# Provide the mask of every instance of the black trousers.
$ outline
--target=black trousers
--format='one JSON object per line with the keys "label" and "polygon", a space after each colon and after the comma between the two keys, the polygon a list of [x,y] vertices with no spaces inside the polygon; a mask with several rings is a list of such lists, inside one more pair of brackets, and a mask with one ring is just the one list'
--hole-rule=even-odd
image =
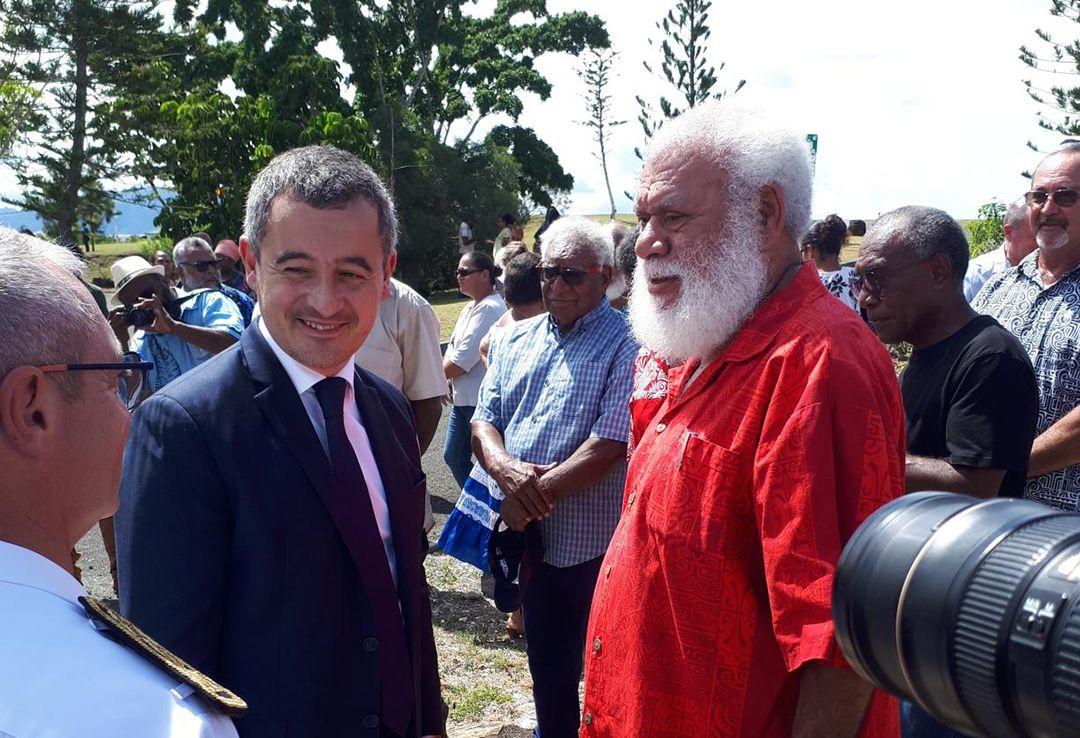
{"label": "black trousers", "polygon": [[593,593],[603,556],[571,567],[561,568],[543,563],[535,550],[526,552],[519,574],[528,661],[533,683],[533,692],[538,722],[538,731],[541,738],[577,738],[580,720],[579,683],[582,675],[584,642]]}

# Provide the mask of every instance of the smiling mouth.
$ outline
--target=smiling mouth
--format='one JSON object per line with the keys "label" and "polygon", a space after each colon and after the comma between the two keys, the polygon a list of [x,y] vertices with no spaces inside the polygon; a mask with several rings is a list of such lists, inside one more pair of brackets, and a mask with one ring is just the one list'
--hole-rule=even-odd
{"label": "smiling mouth", "polygon": [[347,324],[338,322],[333,323],[313,321],[308,319],[298,318],[299,322],[308,328],[316,332],[325,333],[331,333],[342,328]]}

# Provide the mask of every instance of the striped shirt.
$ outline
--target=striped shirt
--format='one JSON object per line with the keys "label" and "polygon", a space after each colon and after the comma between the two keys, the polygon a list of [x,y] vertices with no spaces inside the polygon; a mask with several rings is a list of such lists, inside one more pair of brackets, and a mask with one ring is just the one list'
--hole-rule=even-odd
{"label": "striped shirt", "polygon": [[[626,442],[629,430],[629,401],[634,361],[638,349],[625,318],[604,301],[581,319],[563,336],[548,314],[513,324],[490,348],[488,369],[473,420],[490,423],[502,434],[506,451],[514,458],[539,465],[566,461],[587,439],[598,438]],[[558,567],[570,567],[603,555],[619,519],[627,462],[621,459],[603,480],[559,502],[549,517],[540,522],[545,563]]]}

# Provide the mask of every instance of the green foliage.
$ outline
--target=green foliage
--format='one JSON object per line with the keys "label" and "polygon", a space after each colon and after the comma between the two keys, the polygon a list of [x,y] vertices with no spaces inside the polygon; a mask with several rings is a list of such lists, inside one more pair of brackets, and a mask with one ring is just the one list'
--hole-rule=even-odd
{"label": "green foliage", "polygon": [[[1068,136],[1080,136],[1080,87],[1066,84],[1052,84],[1047,89],[1031,79],[1023,81],[1029,96],[1044,108],[1037,113],[1038,126],[1046,130]],[[1035,34],[1039,42],[1036,47],[1021,46],[1019,58],[1029,67],[1056,80],[1080,75],[1080,43],[1076,40],[1064,42],[1057,40],[1047,31],[1036,29]],[[1080,24],[1080,0],[1050,0],[1050,15]],[[1037,148],[1029,142],[1031,148]]]}
{"label": "green foliage", "polygon": [[[673,88],[677,97],[673,100],[664,95],[659,98],[658,110],[641,96],[636,97],[640,110],[638,120],[647,139],[652,137],[663,125],[664,120],[675,118],[685,110],[709,100],[719,100],[729,93],[723,90],[714,91],[717,81],[717,72],[724,69],[724,62],[717,69],[708,60],[708,43],[711,33],[708,23],[712,0],[676,0],[675,5],[656,25],[661,40],[659,46],[661,55],[660,70],[662,78]],[[745,84],[745,80],[740,80],[730,94],[738,92]],[[646,61],[643,66],[651,74],[655,74],[653,65]],[[649,37],[649,46],[656,48],[656,42]]]}
{"label": "green foliage", "polygon": [[36,103],[40,95],[36,89],[15,80],[8,79],[0,83],[0,157],[9,155],[18,137],[30,128],[31,123],[36,117]]}
{"label": "green foliage", "polygon": [[997,202],[991,202],[980,206],[978,210],[979,218],[968,222],[967,227],[969,233],[970,255],[974,257],[991,251],[1001,245],[1004,239],[1004,217],[1007,205]]}

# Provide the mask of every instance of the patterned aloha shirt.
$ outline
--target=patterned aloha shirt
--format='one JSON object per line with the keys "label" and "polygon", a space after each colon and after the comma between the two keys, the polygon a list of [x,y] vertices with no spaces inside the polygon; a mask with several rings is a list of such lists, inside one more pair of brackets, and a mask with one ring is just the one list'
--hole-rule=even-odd
{"label": "patterned aloha shirt", "polygon": [[[1017,265],[993,275],[980,290],[972,303],[975,310],[991,316],[1017,337],[1027,352],[1035,370],[1039,391],[1038,434],[1042,433],[1080,404],[1080,266],[1074,268],[1053,285],[1045,286],[1039,275],[1036,250]],[[1080,510],[1080,464],[1028,480],[1025,496],[1056,508],[1067,510]]]}

